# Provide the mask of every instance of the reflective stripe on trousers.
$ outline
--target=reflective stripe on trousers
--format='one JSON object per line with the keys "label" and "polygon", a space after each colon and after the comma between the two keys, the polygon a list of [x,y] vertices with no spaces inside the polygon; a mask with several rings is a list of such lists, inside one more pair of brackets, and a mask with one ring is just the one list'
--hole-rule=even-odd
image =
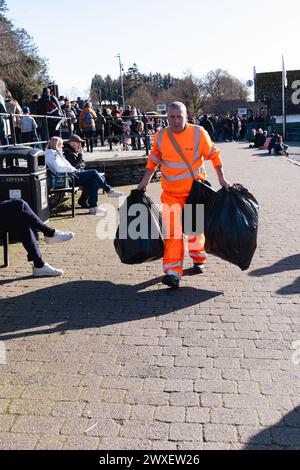
{"label": "reflective stripe on trousers", "polygon": [[[177,273],[177,277],[181,277],[183,273],[184,245],[181,222],[181,218],[182,210],[188,196],[180,196],[164,191],[161,197],[161,201],[163,204],[163,216],[166,228],[165,247],[163,261],[163,268],[165,273],[175,275],[174,272]],[[204,234],[197,236],[188,236],[188,243],[189,253],[194,262],[202,263],[206,261],[205,246],[205,239]]]}

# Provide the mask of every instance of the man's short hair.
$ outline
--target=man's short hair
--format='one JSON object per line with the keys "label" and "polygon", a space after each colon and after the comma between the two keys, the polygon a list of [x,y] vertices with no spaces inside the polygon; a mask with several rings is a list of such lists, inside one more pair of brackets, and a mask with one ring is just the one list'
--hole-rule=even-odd
{"label": "man's short hair", "polygon": [[183,114],[187,114],[187,109],[184,103],[183,103],[179,101],[177,101],[170,103],[168,106],[167,112],[169,113],[171,109],[179,109],[181,110]]}

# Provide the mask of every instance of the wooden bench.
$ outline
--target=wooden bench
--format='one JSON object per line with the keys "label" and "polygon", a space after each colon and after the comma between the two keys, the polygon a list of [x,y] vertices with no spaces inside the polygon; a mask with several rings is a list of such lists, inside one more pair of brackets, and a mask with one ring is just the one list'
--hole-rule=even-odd
{"label": "wooden bench", "polygon": [[50,188],[48,190],[49,196],[53,195],[54,194],[71,193],[71,201],[72,217],[75,218],[75,195],[76,193],[79,189],[79,187],[75,186],[75,178],[71,176],[69,178],[71,181],[71,185],[70,187],[60,188],[54,188],[56,189]]}
{"label": "wooden bench", "polygon": [[[48,186],[48,194],[50,195],[52,194],[71,193],[72,203],[72,216],[74,219],[75,215],[75,196],[77,191],[81,189],[82,191],[83,187],[77,186],[75,186],[75,178],[71,175],[70,174],[69,178],[71,181],[71,187],[52,189],[52,188]],[[101,172],[99,171],[100,174],[105,177],[105,165],[106,164],[102,163],[103,167],[103,171]],[[101,193],[105,194],[104,188]],[[50,174],[50,170],[48,170],[48,177]]]}
{"label": "wooden bench", "polygon": [[71,200],[72,216],[74,219],[75,215],[75,195],[78,190],[79,190],[79,186],[75,186],[75,179],[73,176],[69,176],[69,180],[71,181],[71,186],[64,188],[51,188],[51,186],[48,186],[48,192],[49,196],[56,194],[72,193],[71,194]]}

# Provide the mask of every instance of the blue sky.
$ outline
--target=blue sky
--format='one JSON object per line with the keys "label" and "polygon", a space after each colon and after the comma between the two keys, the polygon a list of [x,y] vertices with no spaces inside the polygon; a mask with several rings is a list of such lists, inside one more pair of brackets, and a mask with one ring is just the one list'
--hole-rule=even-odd
{"label": "blue sky", "polygon": [[59,85],[61,92],[69,92],[74,86],[81,94],[89,87],[93,76],[97,73],[103,75],[109,74],[113,77],[119,76],[119,65],[116,56],[119,52],[126,71],[135,61],[142,73],[154,72],[169,73],[180,78],[188,70],[198,77],[213,69],[221,68],[243,80],[252,79],[254,64],[257,72],[281,70],[281,54],[284,53],[286,70],[300,69],[299,30],[300,4],[299,0],[274,1],[266,0],[249,0],[245,2],[241,0],[138,0],[53,0],[46,2],[39,0],[7,0],[9,10],[8,15],[18,27],[24,27],[34,39],[39,48],[41,55],[48,58],[50,74]]}

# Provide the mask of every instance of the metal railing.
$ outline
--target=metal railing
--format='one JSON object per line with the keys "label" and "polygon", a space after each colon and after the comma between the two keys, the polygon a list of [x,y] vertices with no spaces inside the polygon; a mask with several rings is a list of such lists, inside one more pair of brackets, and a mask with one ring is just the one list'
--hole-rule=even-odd
{"label": "metal railing", "polygon": [[5,133],[6,137],[9,141],[7,144],[0,145],[0,148],[6,147],[8,145],[16,145],[14,146],[26,145],[47,144],[49,140],[50,136],[49,129],[49,124],[48,120],[56,120],[59,124],[63,121],[67,121],[68,125],[68,129],[71,136],[72,130],[72,119],[65,116],[58,116],[38,115],[30,114],[30,117],[37,119],[39,124],[37,129],[41,136],[39,139],[31,142],[28,141],[24,142],[18,142],[16,131],[17,126],[15,121],[16,119],[20,120],[25,115],[21,114],[5,113],[0,113],[0,119],[2,118],[4,121],[4,127],[6,131]]}
{"label": "metal railing", "polygon": [[[95,139],[99,137],[101,141],[107,140],[111,150],[113,143],[123,143],[123,148],[126,137],[137,143],[138,149],[142,149],[141,141],[145,142],[143,147],[148,155],[154,133],[161,127],[167,126],[167,115],[146,114],[142,113],[141,115],[133,116],[122,116],[118,117],[108,116],[103,116],[106,122],[99,127],[96,123],[95,135],[88,138]],[[61,123],[67,123],[67,132],[70,137],[74,132],[84,138],[84,133],[72,122],[72,118],[64,116],[60,116],[38,115],[30,114],[30,116],[37,120],[38,128],[37,127],[38,140],[22,142],[20,142],[21,132],[16,133],[16,119],[20,120],[24,115],[20,114],[4,113],[0,113],[0,119],[2,118],[4,123],[6,143],[0,143],[0,149],[8,146],[6,145],[19,146],[30,145],[34,146],[41,145],[45,146],[53,135],[62,136],[61,127]],[[136,131],[131,129],[129,135],[124,129],[123,123],[131,120],[131,127],[136,128],[138,123],[142,123],[143,131]],[[55,128],[51,127],[51,133],[49,130],[49,121],[57,121]],[[67,137],[64,141],[68,141]]]}

